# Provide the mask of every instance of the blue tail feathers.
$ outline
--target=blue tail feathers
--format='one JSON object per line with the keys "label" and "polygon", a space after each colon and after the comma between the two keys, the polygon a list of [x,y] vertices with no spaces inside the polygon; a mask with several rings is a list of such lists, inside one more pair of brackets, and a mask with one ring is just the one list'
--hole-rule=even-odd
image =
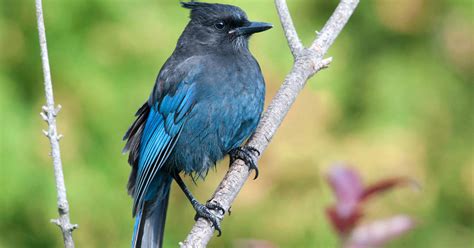
{"label": "blue tail feathers", "polygon": [[156,180],[158,185],[152,188],[159,189],[155,192],[154,199],[146,200],[142,207],[137,213],[135,217],[134,231],[132,241],[132,248],[160,248],[162,247],[164,231],[169,195],[171,181],[171,177],[164,178],[158,177],[160,180]]}

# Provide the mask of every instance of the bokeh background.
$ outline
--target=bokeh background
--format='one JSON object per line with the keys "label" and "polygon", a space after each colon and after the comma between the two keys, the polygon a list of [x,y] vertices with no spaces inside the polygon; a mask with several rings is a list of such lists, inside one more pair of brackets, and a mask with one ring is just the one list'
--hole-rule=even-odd
{"label": "bokeh background", "polygon": [[[232,208],[233,214],[222,222],[223,236],[212,240],[209,247],[234,247],[246,240],[265,240],[277,247],[337,247],[337,238],[323,212],[335,200],[324,178],[330,165],[343,160],[359,170],[367,182],[394,176],[410,176],[422,185],[420,192],[402,187],[367,204],[367,221],[400,213],[411,214],[419,223],[413,232],[391,243],[389,247],[473,247],[474,201],[474,165],[473,2],[469,0],[370,0],[361,2],[356,12],[328,53],[335,58],[329,70],[322,71],[309,81],[260,162],[260,178],[255,181],[248,181]],[[64,107],[58,118],[59,131],[64,135],[61,145],[72,222],[81,225],[73,234],[78,247],[128,247],[132,231],[131,200],[124,190],[129,171],[125,156],[121,154],[121,137],[133,119],[134,112],[147,99],[158,70],[174,48],[176,40],[187,22],[188,11],[181,8],[176,0],[137,1],[133,0],[105,0],[71,1],[45,0],[44,9],[50,58],[56,101]],[[48,142],[41,132],[45,125],[38,114],[44,101],[34,1],[1,0],[0,15],[0,163],[0,247],[62,247],[60,230],[48,221],[56,216],[56,194]],[[292,59],[271,0],[222,1],[241,6],[251,19],[275,23],[275,29],[252,37],[251,49],[261,65],[268,85],[267,105],[291,67]],[[309,44],[339,1],[317,1],[293,0],[289,5],[302,40]],[[173,185],[165,238],[165,247],[176,247],[192,226],[194,213],[183,194]],[[207,200],[226,171],[228,161],[223,161],[215,172],[211,171],[205,182],[200,181],[191,189],[201,201]]]}

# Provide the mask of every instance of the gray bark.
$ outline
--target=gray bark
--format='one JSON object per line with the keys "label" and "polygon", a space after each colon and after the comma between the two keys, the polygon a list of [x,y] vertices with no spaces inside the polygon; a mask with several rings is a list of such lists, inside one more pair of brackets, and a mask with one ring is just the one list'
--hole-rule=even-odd
{"label": "gray bark", "polygon": [[64,246],[67,248],[73,248],[74,244],[72,236],[72,231],[79,226],[70,223],[69,211],[69,207],[66,195],[66,190],[63,173],[60,151],[59,141],[62,135],[58,134],[56,124],[56,117],[60,110],[61,106],[55,107],[48,54],[47,47],[45,29],[43,17],[42,2],[41,0],[36,0],[36,11],[39,36],[39,40],[41,52],[42,66],[44,77],[44,84],[46,99],[46,104],[42,109],[41,115],[48,125],[48,130],[43,130],[43,132],[50,142],[51,148],[51,155],[53,160],[55,179],[56,179],[57,201],[59,216],[59,218],[50,221],[59,226],[63,234]]}
{"label": "gray bark", "polygon": [[[301,42],[295,29],[285,0],[275,0],[275,4],[291,51],[294,57],[294,64],[290,72],[286,77],[282,85],[264,114],[254,134],[246,144],[255,148],[262,154],[266,148],[291,107],[300,91],[302,90],[307,80],[320,70],[328,67],[333,58],[322,59],[351,16],[358,4],[360,0],[341,0],[338,6],[317,37],[309,48],[305,48]],[[240,190],[243,186],[250,174],[247,166],[242,160],[236,160],[230,168],[214,193],[211,200],[219,203],[224,209],[228,210]],[[182,248],[195,247],[205,247],[213,235],[214,229],[209,221],[199,218],[186,238],[180,245]],[[214,214],[222,219],[224,216],[214,210]],[[259,159],[260,155],[256,155],[256,159]]]}

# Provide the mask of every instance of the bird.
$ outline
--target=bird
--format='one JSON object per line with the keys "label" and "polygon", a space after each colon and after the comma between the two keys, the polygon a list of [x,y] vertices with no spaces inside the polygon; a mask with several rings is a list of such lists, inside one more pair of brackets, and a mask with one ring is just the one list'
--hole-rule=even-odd
{"label": "bird", "polygon": [[218,161],[229,155],[231,162],[241,158],[258,177],[258,169],[255,156],[260,152],[253,147],[242,145],[255,130],[262,114],[265,94],[265,83],[260,66],[249,50],[249,39],[253,34],[273,28],[270,23],[249,21],[247,15],[241,8],[232,5],[191,1],[193,2],[181,2],[182,7],[190,10],[190,19],[178,40],[175,49],[160,70],[148,99],[136,112],[136,118],[122,138],[126,142],[123,152],[129,152],[128,159],[131,169],[127,186],[128,192],[133,198],[132,214],[135,219],[132,243],[133,248],[162,247],[165,222],[171,183],[175,181],[187,197],[196,212],[195,220],[202,218],[209,220],[220,237],[221,231],[218,217],[209,210],[225,212],[222,206],[215,202],[199,203],[184,183],[180,174],[191,176],[194,180],[200,178],[204,179],[210,168],[214,168]]}

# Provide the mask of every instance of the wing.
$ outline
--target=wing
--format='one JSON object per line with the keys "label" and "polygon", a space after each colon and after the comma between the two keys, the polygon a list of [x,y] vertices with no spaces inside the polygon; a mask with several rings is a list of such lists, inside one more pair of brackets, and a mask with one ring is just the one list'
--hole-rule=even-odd
{"label": "wing", "polygon": [[202,71],[202,56],[194,56],[180,62],[168,60],[164,66],[158,77],[157,81],[148,101],[136,112],[137,119],[131,126],[123,138],[128,140],[123,152],[130,151],[129,156],[129,162],[132,168],[128,184],[129,193],[134,198],[133,215],[143,206],[145,200],[149,200],[157,194],[157,190],[150,186],[154,179],[157,173],[163,166],[172,152],[182,130],[188,119],[196,101],[196,89],[198,78]]}
{"label": "wing", "polygon": [[184,82],[180,82],[175,91],[164,94],[162,99],[151,106],[142,134],[139,147],[138,164],[137,172],[133,194],[134,202],[133,211],[134,215],[146,199],[154,195],[149,192],[148,188],[156,174],[166,161],[173,149],[187,120],[187,115],[191,110],[194,105],[195,93],[195,84]]}

